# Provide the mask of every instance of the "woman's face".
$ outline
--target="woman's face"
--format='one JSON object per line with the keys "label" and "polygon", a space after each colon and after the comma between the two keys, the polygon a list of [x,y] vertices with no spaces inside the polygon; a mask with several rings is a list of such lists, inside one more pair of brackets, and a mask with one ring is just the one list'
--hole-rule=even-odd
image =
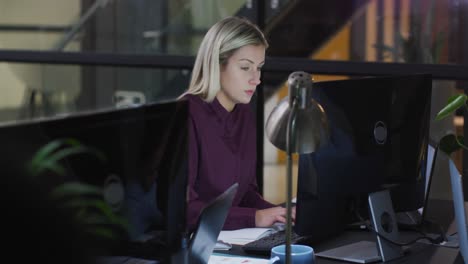
{"label": "woman's face", "polygon": [[220,79],[221,83],[221,88],[216,96],[221,105],[229,112],[233,110],[235,104],[240,103],[246,104],[249,103],[255,91],[258,84],[260,84],[261,67],[263,66],[265,59],[265,47],[262,45],[247,45],[234,52],[225,65],[221,65]]}

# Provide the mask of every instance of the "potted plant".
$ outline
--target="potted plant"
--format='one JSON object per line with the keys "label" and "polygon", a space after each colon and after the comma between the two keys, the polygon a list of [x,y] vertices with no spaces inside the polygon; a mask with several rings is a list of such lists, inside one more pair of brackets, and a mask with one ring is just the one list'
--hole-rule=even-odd
{"label": "potted plant", "polygon": [[[124,238],[128,232],[128,224],[125,219],[113,211],[111,206],[105,201],[104,197],[103,188],[80,181],[70,181],[66,179],[67,171],[63,164],[65,159],[76,157],[83,158],[81,155],[86,155],[86,158],[96,159],[103,164],[106,162],[106,158],[100,151],[88,146],[82,144],[73,138],[55,139],[41,147],[35,154],[27,166],[28,177],[32,177],[31,182],[40,188],[45,189],[43,192],[57,214],[66,215],[71,222],[70,230],[76,230],[81,240],[85,241],[82,245],[84,251],[89,252],[90,257],[96,257],[97,255],[106,254]],[[53,219],[51,219],[49,224],[53,224]],[[73,239],[72,235],[69,239]]]}
{"label": "potted plant", "polygon": [[[450,116],[457,110],[462,107],[468,108],[466,104],[467,98],[467,94],[458,94],[449,98],[447,104],[439,112],[436,117],[437,122],[438,121]],[[462,148],[468,150],[464,143],[464,137],[452,134],[449,134],[444,136],[440,139],[439,144],[440,149],[449,155],[457,151]]]}
{"label": "potted plant", "polygon": [[[82,182],[68,182],[66,181],[52,188],[50,194],[50,198],[58,204],[60,208],[73,214],[75,219],[85,232],[98,238],[115,239],[117,235],[116,230],[121,229],[126,229],[126,222],[112,211],[111,207],[103,200],[103,190],[93,185]],[[61,162],[64,159],[77,154],[88,154],[103,162],[106,160],[105,156],[99,151],[91,147],[83,145],[75,139],[69,138],[57,139],[50,142],[38,150],[28,165],[28,172],[34,177],[38,177],[42,174],[48,171],[60,176],[65,176],[66,171]]]}

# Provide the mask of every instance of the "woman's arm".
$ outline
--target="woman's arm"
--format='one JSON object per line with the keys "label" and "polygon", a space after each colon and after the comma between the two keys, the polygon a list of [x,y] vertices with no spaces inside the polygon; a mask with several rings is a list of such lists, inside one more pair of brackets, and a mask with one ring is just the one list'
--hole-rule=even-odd
{"label": "woman's arm", "polygon": [[242,200],[240,204],[242,206],[250,207],[258,209],[265,209],[277,206],[267,201],[262,197],[258,191],[258,188],[256,184],[256,182],[255,178],[252,183],[250,183],[247,191]]}
{"label": "woman's arm", "polygon": [[[277,211],[265,211],[258,209],[265,209],[274,207],[276,206],[264,200],[259,193],[256,183],[254,178],[250,185],[249,183],[248,189],[239,205],[239,206],[232,207],[226,220],[225,224],[224,229],[232,229],[247,228],[259,226],[258,220],[261,220],[260,224],[264,223],[264,219],[273,215],[274,214],[283,214],[284,212],[276,210]],[[264,211],[262,212],[259,214],[260,211]]]}

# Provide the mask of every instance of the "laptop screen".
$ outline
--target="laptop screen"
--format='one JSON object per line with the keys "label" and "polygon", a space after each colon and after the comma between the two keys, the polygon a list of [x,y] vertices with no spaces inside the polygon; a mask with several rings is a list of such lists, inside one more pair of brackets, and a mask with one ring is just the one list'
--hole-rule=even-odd
{"label": "laptop screen", "polygon": [[449,236],[455,232],[452,224],[454,219],[454,213],[453,206],[446,206],[453,204],[452,190],[450,180],[450,176],[449,165],[450,157],[443,152],[436,149],[438,148],[433,148],[432,152],[435,154],[435,158],[432,163],[432,169],[427,171],[430,173],[427,184],[425,205],[423,209],[423,223],[432,223],[441,228],[445,235]]}
{"label": "laptop screen", "polygon": [[468,204],[465,203],[462,185],[462,178],[452,159],[449,162],[450,176],[452,188],[453,203],[454,207],[455,215],[455,224],[457,231],[457,236],[459,243],[460,251],[466,263],[468,262],[468,231],[467,224],[468,226],[467,217],[468,219],[466,208]]}
{"label": "laptop screen", "polygon": [[202,209],[201,214],[199,218],[197,227],[191,241],[189,251],[190,263],[199,264],[203,264],[207,263],[212,253],[227,216],[238,187],[238,183],[237,182]]}

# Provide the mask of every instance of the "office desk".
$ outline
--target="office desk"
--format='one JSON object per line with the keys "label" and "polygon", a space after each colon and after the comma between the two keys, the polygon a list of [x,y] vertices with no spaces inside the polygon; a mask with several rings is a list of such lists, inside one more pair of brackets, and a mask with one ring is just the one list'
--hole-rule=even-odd
{"label": "office desk", "polygon": [[[415,243],[410,246],[409,251],[401,258],[386,263],[422,263],[437,264],[441,263],[446,264],[464,264],[463,259],[458,248],[452,248],[424,243],[428,240],[419,240],[420,242]],[[375,235],[368,231],[359,231],[346,231],[338,236],[327,240],[320,243],[311,245],[315,252],[319,252],[338,247],[361,241],[376,241]],[[445,227],[451,233],[456,232],[453,220],[454,214],[453,203],[449,200],[431,200],[430,209],[435,211],[431,214],[431,219]],[[405,242],[413,240],[421,235],[417,233],[409,231],[400,231],[401,242]],[[217,253],[234,255],[249,256],[242,250],[241,246],[234,245],[230,251],[216,251]],[[339,261],[317,257],[317,264],[326,264],[349,263],[351,262]],[[468,202],[465,202],[465,211],[468,212]],[[264,256],[250,255],[253,257],[268,258]]]}
{"label": "office desk", "polygon": [[[402,258],[389,262],[390,263],[463,263],[461,256],[458,258],[459,252],[458,248],[450,248],[428,244],[420,241],[409,246],[408,250]],[[317,252],[337,247],[364,240],[371,241],[376,241],[372,233],[359,231],[348,231],[338,237],[329,240],[314,247]],[[419,236],[417,233],[411,232],[401,232],[402,236],[401,237],[402,242],[405,241],[410,241]],[[343,262],[319,258],[318,257],[319,263],[343,263]]]}
{"label": "office desk", "polygon": [[[459,252],[458,248],[451,248],[432,245],[420,242],[411,245],[411,246],[408,252],[401,258],[385,263],[422,263],[437,264],[441,263],[448,264],[463,264],[463,260]],[[371,241],[376,241],[372,233],[365,231],[347,231],[342,234],[316,245],[312,245],[315,252],[319,252],[337,247],[364,240]],[[265,256],[251,255],[246,254],[241,248],[241,246],[234,245],[230,251],[216,251],[216,253],[225,254],[247,256],[266,258]],[[326,264],[349,263],[344,261],[339,261],[318,257],[316,259],[316,264]],[[417,234],[413,232],[402,232],[402,240],[409,241],[415,238]]]}

